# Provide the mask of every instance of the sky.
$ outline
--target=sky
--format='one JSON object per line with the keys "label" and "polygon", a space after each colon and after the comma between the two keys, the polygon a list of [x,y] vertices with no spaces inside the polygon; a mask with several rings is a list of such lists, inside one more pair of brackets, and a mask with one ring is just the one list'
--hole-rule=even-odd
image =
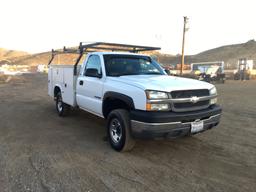
{"label": "sky", "polygon": [[183,23],[183,16],[187,16],[189,19],[188,25],[189,29],[186,34],[185,54],[195,54],[205,50],[229,44],[242,43],[252,39],[256,39],[256,0],[138,0],[21,0],[0,0],[0,47],[8,49],[21,50],[33,53],[47,51],[53,48],[61,48],[64,46],[75,46],[82,42],[91,42],[100,41],[141,45],[160,46],[163,53],[173,54],[177,54],[181,53]]}

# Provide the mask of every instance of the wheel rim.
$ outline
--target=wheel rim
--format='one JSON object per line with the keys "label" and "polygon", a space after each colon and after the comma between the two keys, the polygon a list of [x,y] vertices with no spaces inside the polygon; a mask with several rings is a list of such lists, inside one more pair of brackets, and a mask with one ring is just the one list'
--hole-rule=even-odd
{"label": "wheel rim", "polygon": [[118,119],[116,118],[115,118],[111,120],[110,125],[110,135],[113,142],[116,143],[120,142],[122,135],[122,128],[120,123]]}
{"label": "wheel rim", "polygon": [[60,96],[58,99],[57,105],[58,111],[62,111],[63,107],[62,106],[62,100]]}

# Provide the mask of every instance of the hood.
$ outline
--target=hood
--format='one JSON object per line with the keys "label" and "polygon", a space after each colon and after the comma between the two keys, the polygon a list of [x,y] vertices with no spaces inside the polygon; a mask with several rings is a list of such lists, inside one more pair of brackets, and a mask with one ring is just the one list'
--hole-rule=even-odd
{"label": "hood", "polygon": [[111,77],[111,80],[117,81],[122,83],[127,84],[138,87],[144,90],[155,90],[159,91],[170,92],[174,90],[181,90],[202,89],[210,89],[215,86],[212,85],[212,84],[205,82],[197,80],[172,76],[162,75],[131,75],[129,76]]}

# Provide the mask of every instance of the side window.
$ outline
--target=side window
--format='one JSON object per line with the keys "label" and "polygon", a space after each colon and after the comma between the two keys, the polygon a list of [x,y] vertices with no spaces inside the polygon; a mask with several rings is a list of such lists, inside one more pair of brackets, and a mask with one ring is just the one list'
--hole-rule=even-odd
{"label": "side window", "polygon": [[96,69],[98,72],[98,74],[101,74],[101,66],[100,57],[97,55],[92,55],[88,58],[84,72],[84,76],[85,75],[87,70],[90,69]]}

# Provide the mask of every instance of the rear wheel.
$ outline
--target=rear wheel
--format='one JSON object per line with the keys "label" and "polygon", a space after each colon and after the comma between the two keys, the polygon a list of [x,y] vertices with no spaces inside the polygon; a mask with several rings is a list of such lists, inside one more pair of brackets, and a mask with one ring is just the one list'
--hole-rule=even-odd
{"label": "rear wheel", "polygon": [[67,116],[69,112],[70,108],[71,107],[67,104],[66,104],[63,102],[61,92],[59,92],[56,97],[56,108],[58,115],[64,117],[62,116]]}
{"label": "rear wheel", "polygon": [[107,124],[107,128],[108,136],[111,147],[117,151],[129,151],[133,148],[135,144],[135,140],[132,138],[130,130],[130,122],[129,113],[127,110],[121,109],[118,109],[114,110],[109,114]]}

